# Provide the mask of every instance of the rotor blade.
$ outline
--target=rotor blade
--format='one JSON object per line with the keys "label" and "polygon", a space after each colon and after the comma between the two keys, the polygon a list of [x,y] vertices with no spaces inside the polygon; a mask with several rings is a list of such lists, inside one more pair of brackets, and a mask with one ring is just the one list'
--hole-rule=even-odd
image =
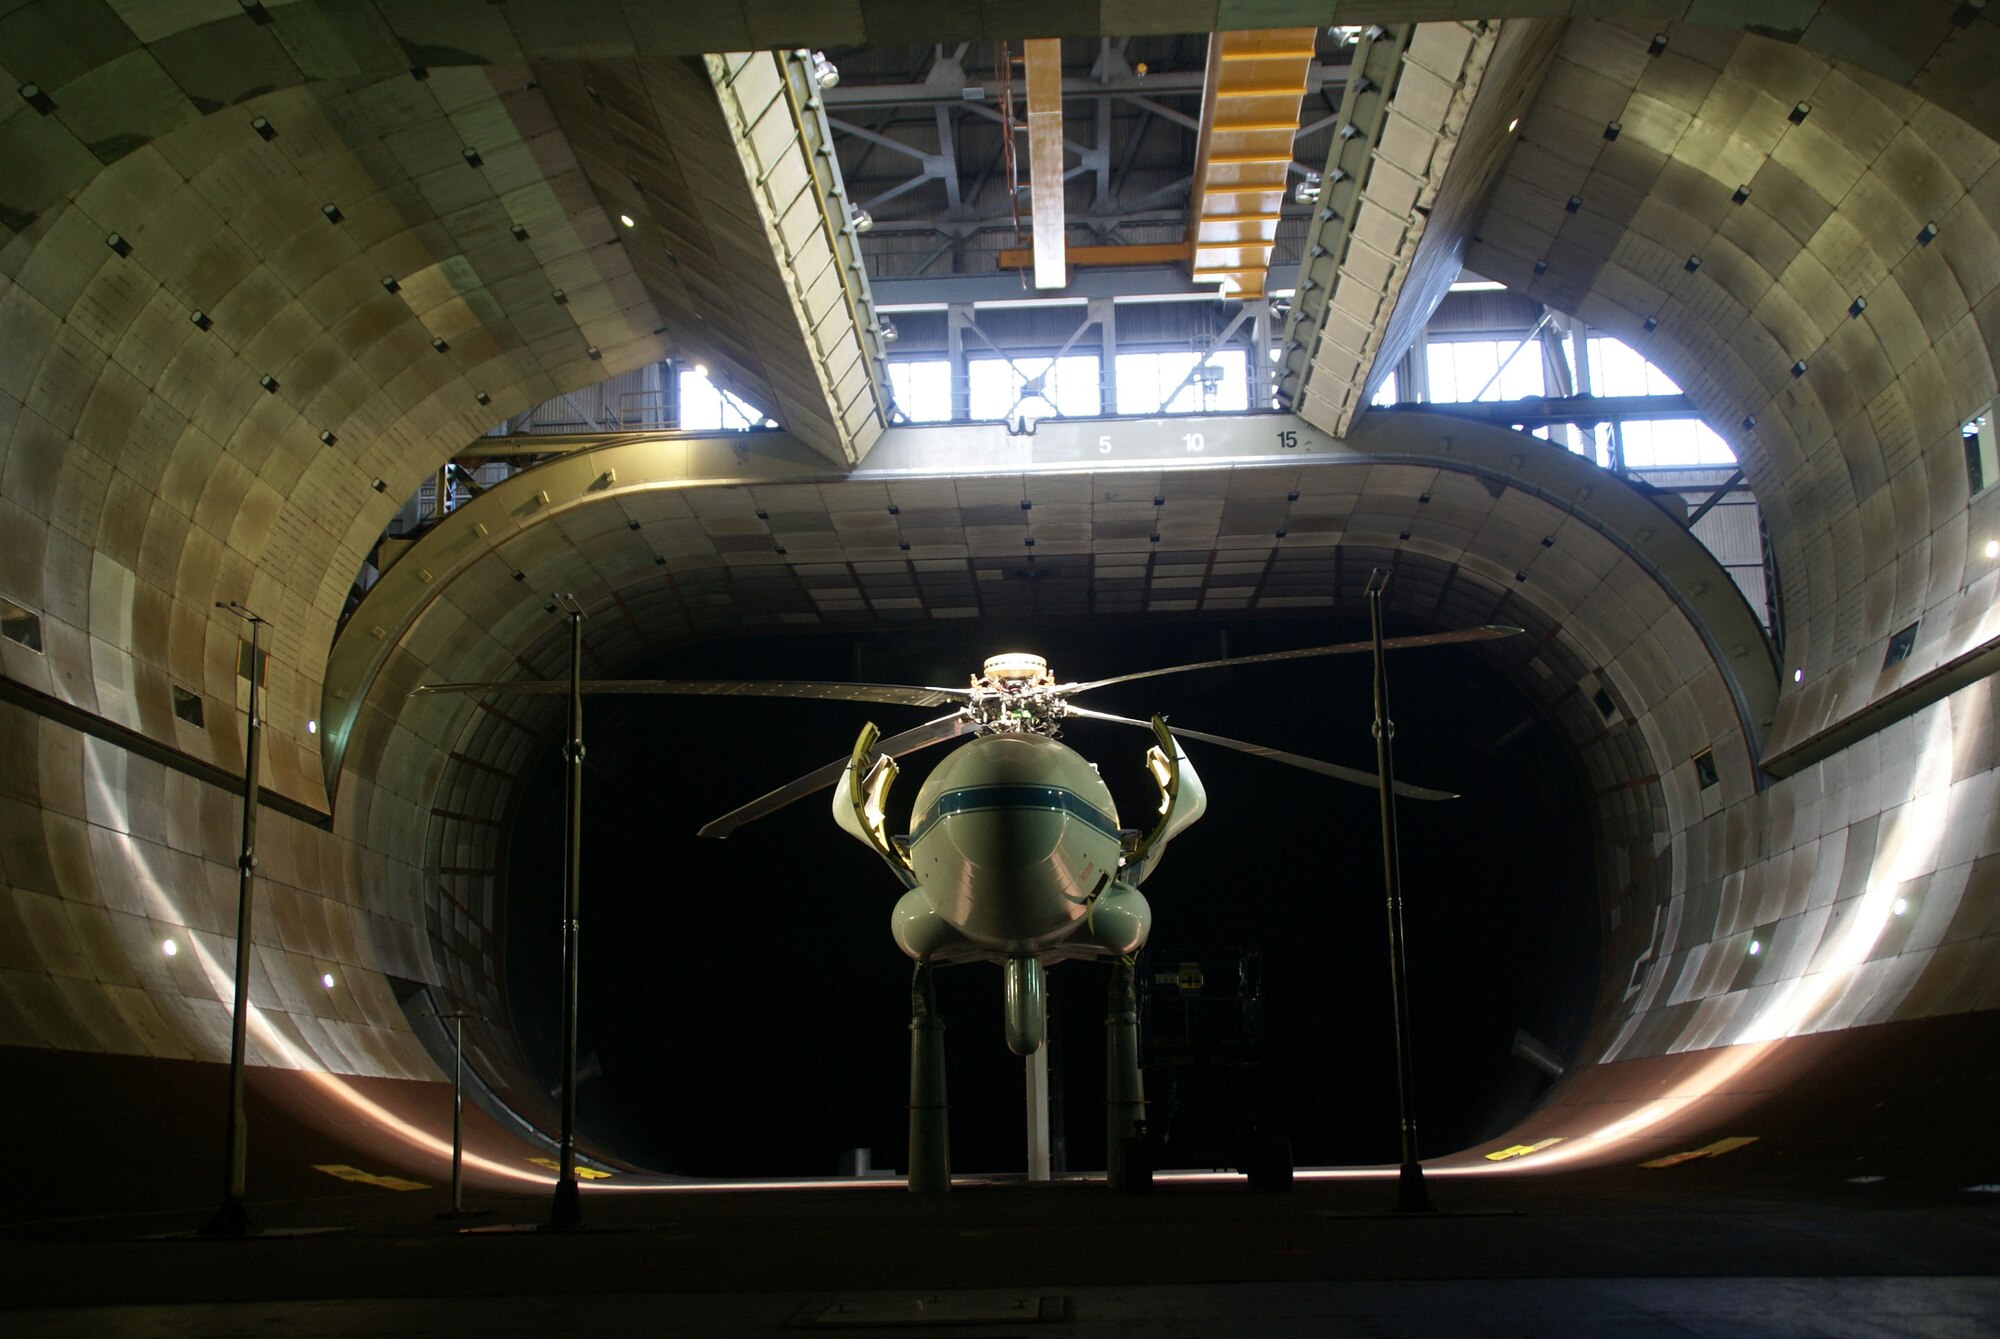
{"label": "rotor blade", "polygon": [[[1170,724],[1169,729],[1173,735],[1216,744],[1252,755],[1287,764],[1340,780],[1372,788],[1378,787],[1378,778],[1375,773],[1354,769],[1227,737],[1197,731]],[[1397,781],[1394,786],[1395,793],[1402,798],[1434,801],[1460,798],[1456,793],[1431,789]],[[1151,729],[1150,723],[1081,708],[1072,704],[1066,707],[1069,715]]]}
{"label": "rotor blade", "polygon": [[[972,695],[969,689],[900,685],[802,681],[695,681],[624,679],[583,680],[580,687],[584,693],[627,694],[663,694],[835,700],[921,707],[932,707],[967,700]],[[533,695],[561,695],[569,692],[568,680],[443,683],[422,685],[412,690],[411,696],[486,692]]]}
{"label": "rotor blade", "polygon": [[[837,783],[851,759],[842,757],[721,816],[699,829],[700,836],[726,839],[736,828]],[[900,757],[969,732],[976,728],[976,723],[962,714],[955,713],[878,742],[872,752],[873,756]]]}
{"label": "rotor blade", "polygon": [[[1290,660],[1328,655],[1371,651],[1374,644],[1369,639],[1355,642],[1294,650],[1224,658],[1141,671],[1082,683],[1062,685],[1055,690],[1059,696],[1068,696],[1102,687],[1171,674],[1225,667]],[[1488,640],[1520,634],[1524,629],[1509,625],[1485,625],[1478,627],[1448,632],[1415,635],[1384,640],[1384,649],[1414,648]]]}

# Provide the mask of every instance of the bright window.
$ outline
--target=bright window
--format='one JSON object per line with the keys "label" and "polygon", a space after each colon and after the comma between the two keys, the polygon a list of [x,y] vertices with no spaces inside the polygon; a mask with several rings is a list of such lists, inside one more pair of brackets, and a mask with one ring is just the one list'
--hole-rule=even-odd
{"label": "bright window", "polygon": [[893,397],[896,405],[910,422],[940,422],[950,420],[952,410],[949,360],[890,360],[888,365]]}
{"label": "bright window", "polygon": [[1622,342],[1609,337],[1592,337],[1588,342],[1591,389],[1595,395],[1610,397],[1674,395],[1681,393],[1681,388],[1664,373]]}
{"label": "bright window", "polygon": [[1176,414],[1206,412],[1243,412],[1249,408],[1248,381],[1248,355],[1243,349],[1213,350],[1199,368],[1200,356],[1191,351],[1128,353],[1117,355],[1117,413],[1124,415]]}
{"label": "bright window", "polygon": [[1075,417],[1097,416],[1103,410],[1097,355],[1071,355],[1055,361],[1047,357],[981,358],[968,361],[970,417],[975,420],[997,420],[1019,414],[1031,420],[1054,416]]}
{"label": "bright window", "polygon": [[755,427],[772,425],[765,413],[727,390],[714,386],[704,373],[693,368],[681,368],[678,373],[679,427],[685,431],[743,430]]}
{"label": "bright window", "polygon": [[[1480,340],[1431,341],[1427,347],[1431,401],[1438,402],[1463,402],[1476,397],[1481,400],[1505,400],[1546,394],[1541,352],[1537,343],[1521,349],[1521,341],[1516,338],[1496,341]],[[1495,381],[1495,373],[1506,359],[1505,369]]]}
{"label": "bright window", "polygon": [[1401,402],[1399,390],[1399,375],[1392,371],[1378,387],[1370,401],[1370,405],[1383,406],[1392,406]]}
{"label": "bright window", "polygon": [[1700,419],[1628,420],[1622,424],[1625,466],[1629,469],[1661,468],[1735,464],[1737,459],[1728,445]]}

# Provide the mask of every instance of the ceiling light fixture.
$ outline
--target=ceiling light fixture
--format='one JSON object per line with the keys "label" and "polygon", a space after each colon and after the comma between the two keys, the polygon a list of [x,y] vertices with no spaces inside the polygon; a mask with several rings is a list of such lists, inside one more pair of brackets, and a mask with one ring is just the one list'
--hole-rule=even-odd
{"label": "ceiling light fixture", "polygon": [[618,217],[621,224],[628,229],[635,227],[635,219],[630,214],[621,213]]}

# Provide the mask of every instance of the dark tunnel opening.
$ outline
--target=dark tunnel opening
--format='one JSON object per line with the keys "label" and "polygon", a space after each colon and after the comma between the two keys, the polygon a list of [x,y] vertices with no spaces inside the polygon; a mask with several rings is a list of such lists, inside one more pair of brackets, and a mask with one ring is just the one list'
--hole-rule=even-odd
{"label": "dark tunnel opening", "polygon": [[[895,880],[829,820],[825,791],[716,842],[694,835],[706,820],[850,750],[864,719],[893,733],[937,712],[832,702],[605,696],[587,701],[578,1122],[583,1135],[647,1168],[695,1176],[832,1175],[843,1151],[867,1147],[879,1168],[904,1164],[909,964],[886,932]],[[1533,1107],[1550,1080],[1511,1052],[1519,1030],[1569,1059],[1584,1036],[1600,970],[1599,927],[1588,810],[1561,734],[1479,650],[1438,648],[1391,653],[1398,778],[1463,793],[1458,801],[1399,805],[1422,1152],[1433,1157],[1502,1132]],[[1374,792],[1194,741],[1186,747],[1209,791],[1208,815],[1178,838],[1144,889],[1155,913],[1147,969],[1257,949],[1264,983],[1255,1068],[1191,1079],[1257,1088],[1302,1166],[1394,1160],[1396,1113],[1378,812]],[[961,686],[988,653],[1033,649],[1063,681],[1218,657],[1367,638],[1365,620],[1241,619],[882,630],[719,639],[633,669],[632,677],[803,678]],[[1369,657],[1357,655],[1177,675],[1100,690],[1087,705],[1136,718],[1159,712],[1173,722],[1373,771]],[[563,766],[553,744],[523,783],[508,863],[506,976],[515,1032],[544,1087],[557,1087]],[[954,1167],[964,1171],[1019,1171],[1023,1157],[1022,1066],[1001,1041],[1000,969],[977,962],[938,973],[948,1038]],[[1075,1170],[1104,1166],[1104,966],[1069,962],[1052,971],[1052,1030],[1066,1164]],[[1072,720],[1062,738],[1101,768],[1126,826],[1142,826],[1158,797],[1141,764],[1148,737],[1128,728]],[[911,755],[889,798],[891,831],[904,831],[918,786],[945,749]],[[1166,1117],[1163,1071],[1148,1073],[1156,1125]],[[1211,1157],[1202,1141],[1182,1142],[1189,1159]]]}

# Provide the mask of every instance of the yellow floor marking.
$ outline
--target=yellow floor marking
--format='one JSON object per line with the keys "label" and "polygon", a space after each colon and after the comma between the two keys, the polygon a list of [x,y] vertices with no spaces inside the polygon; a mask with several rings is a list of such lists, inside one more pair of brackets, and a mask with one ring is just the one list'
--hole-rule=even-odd
{"label": "yellow floor marking", "polygon": [[1551,1137],[1532,1144],[1519,1144],[1491,1152],[1485,1155],[1486,1160],[1498,1162],[1530,1155],[1564,1141],[1564,1137]]}
{"label": "yellow floor marking", "polygon": [[[612,1178],[612,1173],[585,1167],[579,1165],[575,1170],[576,1176],[582,1180],[602,1180]],[[560,1165],[556,1160],[538,1156],[525,1159],[531,1163],[553,1171],[560,1172]]]}
{"label": "yellow floor marking", "polygon": [[429,1185],[397,1176],[369,1173],[345,1164],[315,1164],[315,1169],[340,1179],[360,1184],[370,1185],[393,1191],[413,1191],[430,1189]]}
{"label": "yellow floor marking", "polygon": [[1668,1167],[1696,1159],[1717,1157],[1758,1141],[1757,1136],[1739,1137],[1721,1139],[1698,1149],[1669,1155],[1639,1164],[1642,1168],[1655,1169]]}

